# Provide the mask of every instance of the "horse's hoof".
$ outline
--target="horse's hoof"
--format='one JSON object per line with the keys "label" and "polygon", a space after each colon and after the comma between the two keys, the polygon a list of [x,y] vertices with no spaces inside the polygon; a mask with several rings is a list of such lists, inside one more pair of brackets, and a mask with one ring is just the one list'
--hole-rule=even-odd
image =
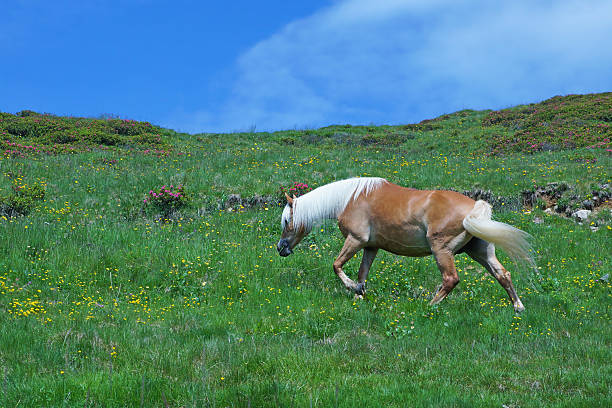
{"label": "horse's hoof", "polygon": [[357,284],[354,290],[355,294],[358,295],[363,296],[365,293],[365,283],[361,282]]}

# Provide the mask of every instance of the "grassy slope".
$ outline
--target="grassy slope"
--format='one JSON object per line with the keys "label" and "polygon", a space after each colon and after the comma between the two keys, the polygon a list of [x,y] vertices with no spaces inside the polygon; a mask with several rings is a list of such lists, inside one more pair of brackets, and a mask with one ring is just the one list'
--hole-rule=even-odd
{"label": "grassy slope", "polygon": [[[489,155],[499,137],[516,137],[517,130],[500,125],[481,126],[492,113],[465,111],[416,125],[372,127],[336,126],[317,130],[225,135],[163,135],[166,145],[152,154],[149,139],[104,145],[70,142],[74,154],[48,155],[24,150],[1,158],[0,194],[8,194],[15,182],[46,184],[46,198],[28,216],[3,219],[0,240],[0,398],[5,406],[147,406],[262,406],[443,406],[610,406],[610,283],[597,280],[611,269],[609,211],[599,213],[599,230],[539,211],[498,211],[495,216],[534,235],[540,274],[514,272],[515,285],[528,310],[516,317],[501,287],[486,275],[480,266],[460,255],[457,262],[462,282],[442,305],[433,308],[426,305],[440,278],[431,258],[409,259],[381,253],[374,264],[365,301],[355,301],[342,290],[330,267],[343,242],[334,223],[325,223],[306,239],[291,258],[279,259],[274,248],[279,236],[280,208],[271,205],[240,212],[219,211],[216,206],[234,192],[248,196],[276,194],[279,186],[301,181],[315,186],[349,176],[375,175],[418,188],[491,189],[495,195],[514,196],[536,184],[564,181],[586,194],[596,185],[610,182],[610,157],[605,147]],[[192,204],[171,222],[160,222],[150,210],[143,211],[142,199],[152,187],[183,183],[191,194]],[[36,142],[49,147],[44,135],[8,139],[9,143]],[[347,268],[354,276],[358,261],[352,260]]]}

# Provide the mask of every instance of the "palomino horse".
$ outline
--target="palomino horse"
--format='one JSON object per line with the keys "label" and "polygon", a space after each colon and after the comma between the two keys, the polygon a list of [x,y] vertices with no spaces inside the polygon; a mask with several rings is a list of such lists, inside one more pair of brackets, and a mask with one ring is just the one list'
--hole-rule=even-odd
{"label": "palomino horse", "polygon": [[[513,286],[510,274],[495,257],[495,245],[501,248],[515,261],[525,261],[535,267],[528,241],[528,234],[507,224],[491,220],[491,206],[483,200],[476,201],[454,191],[418,190],[401,187],[380,178],[352,178],[331,183],[320,187],[298,198],[286,196],[288,201],[282,215],[282,235],[277,247],[280,256],[286,257],[319,220],[337,218],[339,227],[346,240],[342,249],[333,265],[333,269],[346,288],[360,296],[365,293],[365,282],[373,261],[379,249],[400,255],[418,257],[433,255],[442,276],[442,284],[430,303],[436,304],[443,300],[459,282],[454,260],[455,254],[464,252],[484,266],[489,273],[495,277],[508,294],[517,313],[523,311],[524,307]],[[364,252],[356,283],[347,276],[341,267],[363,248]]]}

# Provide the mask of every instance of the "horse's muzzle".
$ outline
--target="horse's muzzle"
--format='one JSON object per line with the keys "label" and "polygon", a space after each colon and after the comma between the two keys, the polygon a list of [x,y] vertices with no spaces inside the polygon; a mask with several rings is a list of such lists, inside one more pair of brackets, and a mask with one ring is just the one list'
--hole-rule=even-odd
{"label": "horse's muzzle", "polygon": [[277,249],[279,253],[280,256],[284,257],[288,256],[293,253],[292,252],[289,243],[286,239],[281,239],[277,245]]}

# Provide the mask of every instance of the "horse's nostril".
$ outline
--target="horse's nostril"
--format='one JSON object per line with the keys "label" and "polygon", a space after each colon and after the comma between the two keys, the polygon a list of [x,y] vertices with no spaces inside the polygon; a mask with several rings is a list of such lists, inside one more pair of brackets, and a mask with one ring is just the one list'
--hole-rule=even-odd
{"label": "horse's nostril", "polygon": [[288,240],[284,239],[281,239],[277,245],[277,250],[281,256],[287,256],[292,253]]}

